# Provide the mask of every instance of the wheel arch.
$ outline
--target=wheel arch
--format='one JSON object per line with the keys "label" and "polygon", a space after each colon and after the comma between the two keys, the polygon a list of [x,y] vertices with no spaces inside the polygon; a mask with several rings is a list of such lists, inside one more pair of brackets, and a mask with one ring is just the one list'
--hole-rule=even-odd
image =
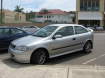
{"label": "wheel arch", "polygon": [[[90,42],[92,46],[92,50],[93,48],[93,44],[92,40],[88,40],[84,43],[87,44],[85,43]],[[84,44],[84,46],[85,46],[85,45]]]}
{"label": "wheel arch", "polygon": [[37,49],[33,51],[30,58],[31,58],[33,54],[39,50],[44,50],[45,51],[48,58],[49,58],[49,54],[47,49],[42,47],[41,48],[37,48]]}

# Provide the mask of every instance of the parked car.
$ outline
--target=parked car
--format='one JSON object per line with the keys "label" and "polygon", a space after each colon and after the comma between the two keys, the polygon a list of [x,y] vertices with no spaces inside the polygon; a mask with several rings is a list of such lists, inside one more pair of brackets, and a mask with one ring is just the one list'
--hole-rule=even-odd
{"label": "parked car", "polygon": [[89,26],[91,27],[88,26],[87,28],[91,28],[89,29],[95,30],[95,27]]}
{"label": "parked car", "polygon": [[9,46],[11,41],[12,41],[21,37],[23,37],[29,35],[28,33],[18,28],[5,26],[6,27],[1,26],[0,29],[0,50],[4,50],[8,49]]}
{"label": "parked car", "polygon": [[44,64],[48,58],[51,58],[67,54],[74,52],[83,50],[84,53],[92,52],[91,51],[93,47],[93,31],[92,29],[88,29],[83,26],[74,24],[51,24],[53,25],[46,26],[43,28],[42,28],[34,34],[32,36],[28,36],[12,41],[10,47],[9,45],[9,50],[8,50],[11,57],[13,59],[18,62],[23,63],[27,63],[40,64]]}
{"label": "parked car", "polygon": [[22,27],[22,29],[30,34],[34,33],[40,29],[39,27],[35,26],[26,26]]}
{"label": "parked car", "polygon": [[98,31],[103,31],[104,29],[105,28],[101,26],[97,26],[96,29]]}

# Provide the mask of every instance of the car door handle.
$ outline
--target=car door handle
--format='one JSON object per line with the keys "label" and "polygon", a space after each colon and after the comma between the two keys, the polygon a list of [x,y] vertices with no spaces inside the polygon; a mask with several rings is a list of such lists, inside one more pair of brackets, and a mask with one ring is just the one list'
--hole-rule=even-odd
{"label": "car door handle", "polygon": [[74,40],[76,40],[76,38],[71,39]]}

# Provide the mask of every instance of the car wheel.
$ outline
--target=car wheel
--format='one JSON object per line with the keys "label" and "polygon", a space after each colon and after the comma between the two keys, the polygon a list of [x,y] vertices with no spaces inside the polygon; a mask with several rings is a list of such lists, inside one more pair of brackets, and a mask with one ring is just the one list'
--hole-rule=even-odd
{"label": "car wheel", "polygon": [[92,50],[92,43],[88,41],[89,42],[86,42],[85,46],[84,44],[83,52],[88,53],[90,53]]}
{"label": "car wheel", "polygon": [[45,51],[40,49],[41,50],[38,50],[32,54],[31,61],[32,64],[37,64],[41,65],[45,63],[47,59],[47,56]]}

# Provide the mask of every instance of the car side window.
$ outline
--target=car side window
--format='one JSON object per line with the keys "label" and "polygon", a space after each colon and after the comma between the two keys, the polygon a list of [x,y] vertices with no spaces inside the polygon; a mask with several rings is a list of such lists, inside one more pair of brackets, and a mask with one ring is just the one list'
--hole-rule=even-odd
{"label": "car side window", "polygon": [[86,33],[89,31],[84,28],[80,26],[76,26],[74,27],[75,29],[75,34],[79,34]]}
{"label": "car side window", "polygon": [[9,35],[10,33],[10,29],[5,28],[1,28],[0,30],[0,34],[3,35]]}
{"label": "car side window", "polygon": [[25,33],[23,31],[16,29],[11,29],[13,35],[14,34],[18,34]]}
{"label": "car side window", "polygon": [[67,26],[69,27],[64,27],[57,31],[55,35],[62,35],[63,37],[67,36],[74,35],[74,31],[72,26]]}

